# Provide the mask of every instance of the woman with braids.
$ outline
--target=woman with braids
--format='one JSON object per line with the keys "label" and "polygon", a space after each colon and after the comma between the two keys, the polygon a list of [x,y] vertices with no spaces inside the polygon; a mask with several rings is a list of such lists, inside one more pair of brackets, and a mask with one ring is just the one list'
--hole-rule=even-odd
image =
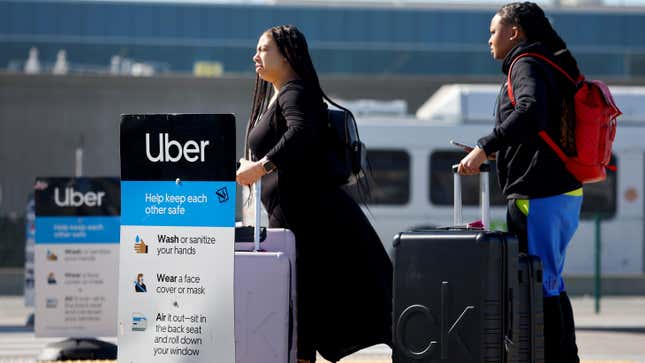
{"label": "woman with braids", "polygon": [[562,275],[566,249],[578,225],[582,196],[581,183],[565,169],[565,165],[537,134],[543,130],[565,150],[570,150],[567,140],[571,140],[572,105],[575,85],[551,65],[533,55],[516,59],[523,53],[537,53],[554,62],[576,80],[580,75],[576,61],[539,6],[530,2],[504,4],[491,20],[489,45],[494,59],[502,61],[502,72],[507,75],[513,62],[510,78],[515,104],[511,102],[505,83],[497,97],[496,123],[492,132],[479,140],[477,147],[461,160],[458,171],[462,174],[476,174],[480,165],[488,158],[496,154],[499,182],[508,203],[507,223],[509,231],[519,235],[520,251],[541,257],[544,270],[543,280],[544,304],[545,355],[547,363],[579,362],[575,337],[573,314],[569,298],[565,291]]}
{"label": "woman with braids", "polygon": [[334,362],[365,347],[383,343],[391,345],[391,329],[392,265],[377,235],[357,203],[333,181],[325,167],[325,151],[328,147],[325,99],[332,103],[322,90],[310,56],[304,35],[294,25],[275,26],[264,32],[259,39],[253,59],[257,75],[252,107],[247,133],[246,146],[250,153],[249,160],[242,159],[237,174],[238,184],[249,185],[261,178],[263,182],[262,201],[269,214],[269,226],[293,230],[296,238],[297,263],[297,319],[298,362],[315,362],[317,350],[325,359]]}

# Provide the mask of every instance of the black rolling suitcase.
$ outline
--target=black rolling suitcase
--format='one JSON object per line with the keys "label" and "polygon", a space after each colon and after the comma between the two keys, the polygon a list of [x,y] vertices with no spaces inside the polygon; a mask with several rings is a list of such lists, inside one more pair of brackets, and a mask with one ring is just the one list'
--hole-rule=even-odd
{"label": "black rolling suitcase", "polygon": [[[524,362],[543,363],[543,354],[535,354],[534,347],[543,345],[543,336],[535,332],[543,327],[535,317],[520,314],[529,306],[528,313],[538,315],[534,310],[542,310],[541,296],[536,296],[538,290],[541,294],[541,270],[531,263],[531,279],[519,263],[517,238],[510,233],[493,232],[461,226],[461,189],[459,176],[455,172],[455,204],[454,227],[432,230],[400,233],[394,240],[395,247],[393,333],[394,343],[393,357],[395,363],[420,362]],[[488,174],[483,172],[481,178],[482,221],[485,227],[489,227]],[[540,283],[536,282],[536,275],[540,275]]]}
{"label": "black rolling suitcase", "polygon": [[542,264],[539,257],[520,254],[518,267],[519,299],[519,326],[516,346],[513,352],[513,362],[544,363],[544,347],[543,300],[542,277]]}

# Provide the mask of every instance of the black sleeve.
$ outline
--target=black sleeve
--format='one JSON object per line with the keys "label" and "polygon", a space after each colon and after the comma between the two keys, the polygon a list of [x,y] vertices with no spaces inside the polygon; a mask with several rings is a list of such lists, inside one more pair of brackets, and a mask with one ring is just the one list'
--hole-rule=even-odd
{"label": "black sleeve", "polygon": [[294,167],[298,167],[299,163],[306,162],[308,156],[312,154],[312,149],[316,144],[316,131],[315,122],[318,122],[320,115],[317,113],[320,109],[312,96],[305,88],[300,85],[289,84],[278,96],[277,102],[279,110],[286,121],[287,130],[276,144],[266,155],[268,159],[275,163],[278,169],[286,170]]}
{"label": "black sleeve", "polygon": [[537,61],[527,58],[519,61],[513,66],[511,78],[513,92],[516,102],[514,109],[501,123],[497,124],[492,133],[480,139],[479,141],[487,155],[499,151],[503,145],[527,143],[534,139],[540,131],[546,129],[548,121],[549,109],[546,74],[543,67]]}

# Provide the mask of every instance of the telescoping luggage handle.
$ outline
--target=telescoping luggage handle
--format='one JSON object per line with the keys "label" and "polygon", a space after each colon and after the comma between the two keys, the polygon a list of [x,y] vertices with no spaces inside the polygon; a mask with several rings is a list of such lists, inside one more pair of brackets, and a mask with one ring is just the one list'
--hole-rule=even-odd
{"label": "telescoping luggage handle", "polygon": [[[490,164],[485,163],[480,166],[480,195],[481,221],[483,225],[483,229],[490,229],[490,199],[489,180]],[[454,183],[454,200],[453,225],[458,227],[463,225],[462,216],[462,205],[461,182],[461,177],[458,172],[458,164],[454,164],[452,168]]]}
{"label": "telescoping luggage handle", "polygon": [[255,219],[254,230],[254,236],[253,240],[254,242],[254,251],[256,252],[260,250],[260,246],[261,236],[260,237],[261,229],[261,188],[262,178],[259,178],[254,184],[253,190],[254,206]]}
{"label": "telescoping luggage handle", "polygon": [[[262,206],[261,201],[261,177],[249,189],[250,196],[249,197],[242,207],[243,211],[243,223],[249,223],[250,221],[244,217],[248,216],[245,212],[245,206],[251,206],[251,202],[253,202],[254,225],[252,226],[245,225],[241,227],[236,227],[235,232],[235,240],[242,242],[250,242],[251,238],[250,227],[252,227],[254,248],[253,251],[256,252],[261,251],[260,243],[266,236],[266,228],[263,232],[261,225],[261,210]],[[252,154],[250,150],[248,150],[248,155]],[[240,165],[238,162],[238,169]]]}

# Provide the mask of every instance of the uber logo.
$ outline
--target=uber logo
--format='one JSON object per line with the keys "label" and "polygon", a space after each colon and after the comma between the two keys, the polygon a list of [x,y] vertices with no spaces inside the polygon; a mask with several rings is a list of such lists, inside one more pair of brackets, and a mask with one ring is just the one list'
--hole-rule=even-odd
{"label": "uber logo", "polygon": [[158,147],[159,153],[155,156],[152,155],[150,146],[151,142],[149,133],[145,133],[145,145],[147,158],[152,162],[177,162],[184,158],[189,162],[196,162],[198,159],[201,163],[205,161],[205,149],[211,142],[207,140],[200,140],[199,143],[194,140],[188,140],[183,145],[178,141],[170,139],[168,133],[160,133],[158,136]]}
{"label": "uber logo", "polygon": [[84,204],[90,207],[101,206],[105,193],[101,191],[97,193],[91,191],[86,193],[82,193],[78,191],[76,191],[71,187],[66,188],[65,191],[64,198],[61,200],[59,188],[56,187],[54,190],[54,203],[60,207],[78,207]]}
{"label": "uber logo", "polygon": [[[440,351],[440,360],[448,360],[448,339],[455,339],[462,353],[469,362],[473,359],[473,353],[459,333],[462,326],[467,322],[474,311],[475,307],[471,305],[465,306],[458,318],[450,324],[447,316],[449,304],[447,300],[448,290],[448,282],[443,281],[441,288],[441,308],[439,319],[429,307],[419,304],[409,306],[400,314],[396,327],[396,345],[400,351],[409,358],[416,360],[422,359],[433,354],[439,349]],[[404,338],[406,335],[406,328],[410,320],[414,315],[418,319],[420,314],[425,319],[433,326],[438,327],[440,332],[440,337],[428,337],[431,339],[428,345],[424,349],[417,351],[410,348]]]}

